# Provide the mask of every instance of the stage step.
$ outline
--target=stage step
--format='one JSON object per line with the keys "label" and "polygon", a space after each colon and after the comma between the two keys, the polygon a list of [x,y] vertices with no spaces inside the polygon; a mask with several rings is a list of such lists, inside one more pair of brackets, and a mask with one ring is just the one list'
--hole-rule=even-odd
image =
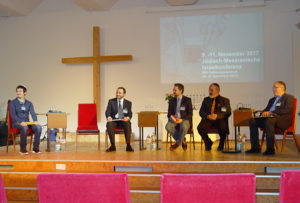
{"label": "stage step", "polygon": [[[3,172],[2,175],[5,188],[6,188],[7,198],[10,201],[38,201],[38,195],[36,179],[39,173],[33,172]],[[147,174],[142,173],[138,174],[128,174],[129,178],[129,183],[131,192],[131,196],[132,202],[159,202],[160,194],[160,180],[161,174]],[[257,202],[264,202],[267,200],[273,202],[278,201],[280,175],[268,175],[256,174],[257,182]]]}
{"label": "stage step", "polygon": [[[8,190],[6,191],[8,202],[17,202],[21,203],[34,202],[38,202],[38,194],[37,190]],[[134,203],[146,203],[155,202],[159,203],[160,201],[160,195],[159,191],[138,190],[134,190],[130,192],[131,200]],[[279,196],[277,193],[268,191],[260,191],[262,192],[257,192],[256,198],[256,202],[258,203],[273,202],[278,202],[279,200]]]}

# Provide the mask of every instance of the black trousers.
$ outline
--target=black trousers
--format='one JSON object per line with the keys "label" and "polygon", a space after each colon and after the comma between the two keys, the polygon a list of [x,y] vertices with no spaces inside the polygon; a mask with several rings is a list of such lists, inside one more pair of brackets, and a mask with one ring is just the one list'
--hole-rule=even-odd
{"label": "black trousers", "polygon": [[111,122],[107,122],[107,133],[108,131],[110,141],[112,146],[115,146],[115,135],[114,128],[117,127],[123,127],[126,141],[126,144],[130,144],[131,134],[132,130],[131,129],[131,125],[130,121],[113,121]]}
{"label": "black trousers", "polygon": [[222,146],[223,147],[227,132],[227,121],[223,119],[217,120],[202,119],[200,123],[197,128],[198,132],[201,136],[206,146],[212,143],[211,139],[208,137],[208,133],[207,130],[211,127],[213,126],[217,128],[220,138],[220,146]]}
{"label": "black trousers", "polygon": [[274,150],[274,138],[276,122],[276,117],[271,117],[273,118],[262,118],[256,119],[252,118],[249,122],[250,130],[250,137],[251,145],[252,149],[256,150],[260,150],[259,139],[259,135],[258,128],[265,128],[266,132],[266,136],[267,150],[275,151]]}

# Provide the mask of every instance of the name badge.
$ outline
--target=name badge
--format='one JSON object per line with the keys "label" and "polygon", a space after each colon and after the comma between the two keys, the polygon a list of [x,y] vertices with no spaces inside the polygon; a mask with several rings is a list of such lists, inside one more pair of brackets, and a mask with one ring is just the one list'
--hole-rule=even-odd
{"label": "name badge", "polygon": [[226,107],[222,107],[221,110],[221,112],[226,112],[227,111]]}
{"label": "name badge", "polygon": [[181,111],[185,111],[186,110],[185,106],[181,106],[180,109]]}
{"label": "name badge", "polygon": [[123,109],[123,113],[126,114],[128,113],[128,110],[127,109]]}
{"label": "name badge", "polygon": [[23,106],[22,105],[21,110],[25,111],[27,109],[25,108],[27,107]]}
{"label": "name badge", "polygon": [[282,103],[277,103],[276,106],[280,106],[281,104]]}

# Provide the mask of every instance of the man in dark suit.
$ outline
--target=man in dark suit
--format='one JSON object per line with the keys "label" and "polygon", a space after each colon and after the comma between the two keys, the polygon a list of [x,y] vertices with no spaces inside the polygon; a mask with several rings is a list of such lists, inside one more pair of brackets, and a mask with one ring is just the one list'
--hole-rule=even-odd
{"label": "man in dark suit", "polygon": [[[170,147],[170,150],[173,151],[179,147],[181,145],[184,150],[188,149],[187,148],[187,144],[186,141],[185,136],[189,128],[192,127],[192,118],[193,112],[191,98],[184,96],[183,97],[184,87],[181,83],[176,83],[175,85],[174,83],[173,93],[175,97],[170,100],[169,102],[168,111],[168,115],[167,115],[169,119],[167,125],[166,123],[166,128],[167,132],[171,134],[172,136],[176,141],[176,143]],[[176,125],[177,127],[179,129],[176,129]]]}
{"label": "man in dark suit", "polygon": [[229,134],[228,122],[228,118],[231,114],[230,100],[220,95],[220,86],[216,83],[212,83],[209,87],[209,96],[204,99],[201,107],[199,113],[202,119],[200,123],[197,128],[197,129],[203,140],[205,144],[205,150],[210,151],[213,143],[208,136],[208,129],[213,126],[217,128],[220,138],[220,142],[218,147],[218,151],[222,151],[224,147],[224,143],[226,138],[226,135]]}
{"label": "man in dark suit", "polygon": [[294,103],[294,97],[285,93],[286,89],[286,84],[282,81],[278,81],[274,83],[272,88],[273,90],[274,97],[270,99],[267,106],[263,111],[260,118],[253,118],[249,121],[250,131],[251,149],[246,152],[249,153],[260,153],[261,149],[259,143],[259,137],[258,128],[265,128],[266,132],[266,136],[267,148],[263,155],[275,155],[274,142],[275,127],[279,127],[283,131],[289,127],[292,122]]}
{"label": "man in dark suit", "polygon": [[111,146],[105,151],[108,152],[116,151],[115,142],[115,135],[114,128],[118,126],[123,127],[126,140],[127,148],[126,146],[126,151],[132,152],[134,151],[130,145],[131,133],[132,132],[130,119],[132,118],[132,103],[124,98],[124,97],[126,93],[126,89],[123,87],[118,87],[116,93],[116,98],[110,99],[105,113],[106,114],[107,122],[107,129],[108,133],[111,144]]}

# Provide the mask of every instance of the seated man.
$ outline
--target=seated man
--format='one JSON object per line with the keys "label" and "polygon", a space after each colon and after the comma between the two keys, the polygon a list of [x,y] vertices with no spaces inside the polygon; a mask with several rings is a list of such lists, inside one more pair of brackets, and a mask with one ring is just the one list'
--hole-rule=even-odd
{"label": "seated man", "polygon": [[213,126],[217,128],[220,138],[220,142],[217,150],[222,151],[224,147],[224,143],[226,138],[226,136],[229,132],[228,123],[228,118],[231,114],[230,100],[224,97],[220,96],[220,86],[216,83],[212,83],[209,87],[209,97],[204,98],[199,113],[202,119],[200,123],[197,128],[197,129],[203,140],[205,144],[205,150],[210,151],[213,143],[208,136],[208,129]]}
{"label": "seated man", "polygon": [[109,152],[116,151],[115,142],[115,135],[114,128],[118,126],[123,127],[126,140],[127,148],[126,146],[126,151],[132,152],[134,151],[131,146],[130,144],[131,134],[131,124],[130,120],[132,116],[132,112],[131,107],[132,107],[132,103],[124,98],[124,97],[126,93],[126,89],[123,87],[119,87],[116,91],[116,98],[110,99],[105,113],[106,114],[107,122],[107,132],[108,132],[111,145],[105,152]]}
{"label": "seated man", "polygon": [[[30,101],[26,100],[25,97],[27,90],[25,86],[19,85],[16,89],[17,98],[11,101],[9,105],[10,109],[10,113],[12,118],[12,127],[20,130],[21,137],[20,148],[20,154],[25,155],[29,154],[28,153],[26,149],[27,134],[28,128],[31,128],[34,132],[35,133],[34,138],[33,149],[32,153],[40,153],[39,144],[40,144],[41,126],[40,126],[35,113],[33,105]],[[29,113],[30,113],[35,125],[27,125],[26,121],[27,122],[29,122]]]}
{"label": "seated man", "polygon": [[273,84],[273,91],[274,97],[270,99],[267,106],[263,111],[260,118],[253,118],[249,121],[250,133],[251,149],[246,152],[249,153],[260,153],[261,149],[259,143],[259,137],[258,128],[265,128],[266,132],[266,136],[267,148],[263,155],[275,155],[274,142],[275,127],[279,127],[283,131],[291,125],[293,116],[294,102],[294,97],[285,93],[286,87],[285,83],[282,81],[278,81]]}
{"label": "seated man", "polygon": [[[168,115],[167,115],[169,119],[167,125],[166,123],[166,128],[167,132],[171,134],[172,136],[176,141],[176,143],[170,147],[170,150],[173,151],[178,148],[178,146],[182,145],[182,147],[185,151],[187,149],[187,145],[186,141],[185,136],[189,128],[192,127],[192,116],[193,114],[191,98],[184,96],[183,97],[184,87],[181,83],[176,83],[175,85],[174,83],[173,93],[175,97],[170,100],[169,102],[168,111]],[[175,129],[177,125],[179,129]]]}

